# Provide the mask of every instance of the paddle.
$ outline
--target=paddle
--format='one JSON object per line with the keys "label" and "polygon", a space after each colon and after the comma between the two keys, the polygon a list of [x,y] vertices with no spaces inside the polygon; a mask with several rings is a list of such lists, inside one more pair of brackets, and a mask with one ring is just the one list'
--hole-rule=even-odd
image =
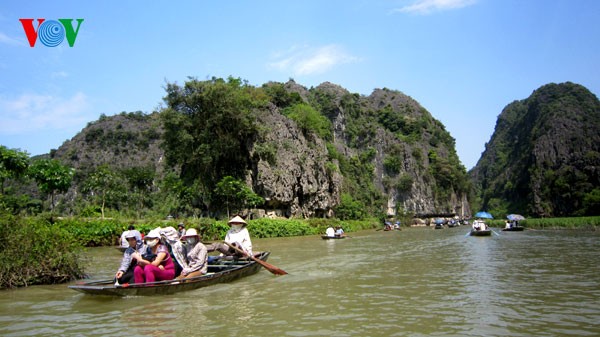
{"label": "paddle", "polygon": [[492,232],[493,233],[497,235],[498,236],[500,236],[500,234],[499,234],[492,229],[490,227],[490,229]]}
{"label": "paddle", "polygon": [[224,242],[226,245],[232,248],[242,255],[250,258],[264,267],[272,273],[278,275],[284,275],[288,274],[288,273],[281,269],[277,267],[266,262],[256,258],[256,257],[248,255],[247,253],[233,245],[230,244],[226,242]]}

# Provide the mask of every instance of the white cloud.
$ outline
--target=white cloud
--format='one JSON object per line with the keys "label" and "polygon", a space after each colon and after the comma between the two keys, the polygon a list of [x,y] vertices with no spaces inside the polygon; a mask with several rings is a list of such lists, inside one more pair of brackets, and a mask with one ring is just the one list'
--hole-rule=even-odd
{"label": "white cloud", "polygon": [[275,69],[286,72],[290,72],[294,75],[309,75],[323,73],[340,64],[356,62],[359,59],[347,53],[339,46],[335,45],[328,45],[320,47],[300,46],[302,47],[295,46],[284,52],[280,52],[273,56],[273,61],[268,64],[269,68]]}
{"label": "white cloud", "polygon": [[9,45],[13,45],[20,46],[25,45],[23,41],[13,38],[12,38],[1,32],[0,33],[0,43]]}
{"label": "white cloud", "polygon": [[420,14],[428,14],[435,11],[441,11],[461,8],[469,6],[475,4],[478,0],[418,0],[409,5],[393,10],[395,12],[413,13]]}
{"label": "white cloud", "polygon": [[11,135],[15,135],[39,131],[58,130],[68,130],[74,127],[79,127],[89,121],[89,116],[85,115],[89,108],[88,98],[82,93],[77,93],[69,98],[56,97],[51,95],[25,94],[13,99],[7,99],[0,96],[0,134]]}

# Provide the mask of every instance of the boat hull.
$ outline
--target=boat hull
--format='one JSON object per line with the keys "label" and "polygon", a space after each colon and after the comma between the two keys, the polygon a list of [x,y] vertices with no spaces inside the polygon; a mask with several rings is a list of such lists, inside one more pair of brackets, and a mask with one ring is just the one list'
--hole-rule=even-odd
{"label": "boat hull", "polygon": [[492,231],[490,230],[492,229],[488,229],[484,230],[471,230],[470,235],[473,236],[491,236]]}
{"label": "boat hull", "polygon": [[347,237],[343,236],[331,236],[323,235],[320,237],[324,240],[337,239],[344,239]]}
{"label": "boat hull", "polygon": [[[93,281],[69,286],[70,289],[91,295],[122,296],[143,296],[166,295],[184,291],[192,290],[216,284],[230,282],[248,276],[255,274],[263,267],[260,264],[252,260],[246,260],[240,263],[240,259],[223,263],[215,264],[209,264],[208,269],[208,273],[205,275],[181,281],[172,280],[149,283],[115,285],[113,280]],[[255,257],[265,262],[271,252],[263,252]]]}
{"label": "boat hull", "polygon": [[516,226],[518,227],[503,228],[502,231],[523,231],[525,228],[521,226]]}

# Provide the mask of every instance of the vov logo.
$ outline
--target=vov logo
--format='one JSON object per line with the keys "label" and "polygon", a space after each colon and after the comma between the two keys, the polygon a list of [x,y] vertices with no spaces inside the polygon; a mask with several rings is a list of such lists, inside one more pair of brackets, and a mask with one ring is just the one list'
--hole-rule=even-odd
{"label": "vov logo", "polygon": [[72,23],[73,19],[65,19],[51,20],[41,19],[37,18],[37,32],[33,23],[34,19],[19,19],[22,25],[28,40],[31,47],[34,47],[37,39],[44,45],[48,47],[55,47],[61,44],[66,36],[69,47],[73,47],[81,25],[84,19],[76,19],[78,28],[74,29]]}

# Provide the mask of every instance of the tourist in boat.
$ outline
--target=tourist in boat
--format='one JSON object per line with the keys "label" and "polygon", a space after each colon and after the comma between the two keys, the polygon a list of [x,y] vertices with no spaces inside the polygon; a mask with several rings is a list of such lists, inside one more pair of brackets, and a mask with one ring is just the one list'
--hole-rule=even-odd
{"label": "tourist in boat", "polygon": [[329,226],[326,231],[326,236],[330,237],[334,237],[335,235],[335,231],[333,227]]}
{"label": "tourist in boat", "polygon": [[[224,241],[229,244],[243,251],[245,254],[252,255],[252,245],[249,233],[246,227],[247,225],[246,221],[241,216],[236,216],[228,221],[230,228],[225,237]],[[239,252],[233,248],[221,243],[214,243],[207,246],[209,252],[217,250],[223,255],[229,256],[233,255],[242,256]]]}
{"label": "tourist in boat", "polygon": [[178,231],[178,236],[181,238],[186,235],[186,231],[184,223],[179,223],[177,233]]}
{"label": "tourist in boat", "polygon": [[179,280],[204,275],[207,271],[207,248],[201,241],[196,229],[192,228],[186,232],[186,234],[180,238],[185,241],[185,254],[186,258],[183,262],[181,274],[176,278]]}
{"label": "tourist in boat", "polygon": [[129,247],[125,250],[121,264],[118,270],[115,275],[115,282],[119,284],[134,283],[134,270],[136,265],[137,260],[133,259],[133,254],[137,252],[142,252],[145,247],[140,237],[139,240],[135,232],[138,231],[128,230],[121,235],[127,240]]}
{"label": "tourist in boat", "polygon": [[127,238],[125,237],[125,233],[126,234],[134,233],[136,237],[137,240],[142,241],[142,237],[141,233],[137,230],[136,231],[134,225],[129,225],[128,230],[123,232],[120,238],[120,243],[122,248],[126,248],[130,246],[129,245]]}
{"label": "tourist in boat", "polygon": [[149,232],[144,238],[147,248],[144,254],[137,252],[133,254],[133,258],[137,260],[137,264],[134,270],[134,275],[135,283],[145,283],[173,279],[175,276],[175,268],[173,260],[168,251],[168,247],[161,243],[159,230],[155,229]]}
{"label": "tourist in boat", "polygon": [[336,226],[335,236],[340,237],[344,236],[344,231],[341,226]]}
{"label": "tourist in boat", "polygon": [[[247,225],[245,220],[239,216],[236,216],[228,222],[231,228],[227,233],[225,237],[224,241],[244,251],[247,255],[252,255],[252,245],[249,233],[246,227]],[[230,253],[234,253],[236,251],[229,250]]]}
{"label": "tourist in boat", "polygon": [[479,221],[480,225],[479,223],[479,230],[483,231],[487,229],[485,222],[481,221]]}
{"label": "tourist in boat", "polygon": [[507,219],[505,222],[505,228],[508,229],[512,227],[511,221],[510,223]]}

